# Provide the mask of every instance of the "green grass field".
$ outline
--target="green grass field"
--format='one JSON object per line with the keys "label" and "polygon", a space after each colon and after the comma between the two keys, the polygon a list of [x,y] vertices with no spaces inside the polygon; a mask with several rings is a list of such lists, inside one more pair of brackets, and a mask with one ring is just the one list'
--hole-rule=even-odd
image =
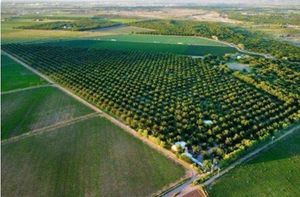
{"label": "green grass field", "polygon": [[1,55],[1,91],[7,91],[15,89],[25,88],[27,87],[39,85],[46,84],[47,82],[30,71],[14,61],[7,56],[5,55]]}
{"label": "green grass field", "polygon": [[5,196],[110,196],[148,196],[160,189],[164,186],[175,181],[184,175],[184,170],[179,166],[150,148],[142,142],[123,131],[106,120],[101,118],[93,118],[57,130],[24,139],[20,141],[9,144],[2,145],[2,195]]}
{"label": "green grass field", "polygon": [[209,54],[218,55],[223,55],[227,53],[232,53],[236,52],[236,49],[229,47],[212,46],[190,45],[169,44],[155,43],[129,42],[125,41],[125,42],[118,41],[114,42],[114,41],[90,40],[72,40],[70,41],[66,41],[52,42],[47,44],[54,45],[63,46],[76,47],[80,47],[100,49],[120,50],[123,51],[131,51],[133,50],[153,53],[154,52],[167,53],[171,53],[175,54],[184,55],[201,56]]}
{"label": "green grass field", "polygon": [[1,135],[2,139],[6,139],[10,137],[18,135],[36,129],[51,125],[55,123],[71,119],[72,118],[87,114],[91,112],[91,110],[80,103],[59,90],[53,87],[42,87],[44,88],[33,89],[14,93],[6,94],[2,95],[1,112]]}
{"label": "green grass field", "polygon": [[236,168],[219,179],[212,187],[208,189],[210,196],[263,196],[277,197],[292,196],[300,196],[300,189],[299,185],[300,181],[300,167],[299,169],[300,161],[300,128],[287,138],[277,143],[270,149],[260,154],[252,160]]}
{"label": "green grass field", "polygon": [[172,44],[187,45],[192,45],[211,46],[217,46],[226,47],[228,46],[224,44],[216,41],[205,38],[188,36],[182,36],[162,35],[154,35],[134,34],[130,34],[126,35],[116,35],[99,37],[98,40],[111,41],[131,42],[152,43]]}

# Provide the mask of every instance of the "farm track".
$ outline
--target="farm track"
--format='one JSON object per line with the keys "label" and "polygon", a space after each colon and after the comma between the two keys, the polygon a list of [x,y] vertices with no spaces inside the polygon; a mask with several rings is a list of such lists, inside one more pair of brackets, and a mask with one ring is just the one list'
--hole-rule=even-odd
{"label": "farm track", "polygon": [[18,141],[32,136],[38,135],[55,130],[56,129],[61,128],[83,121],[87,120],[91,118],[97,117],[101,115],[100,113],[95,112],[89,114],[74,118],[73,119],[60,122],[57,123],[52,125],[36,129],[20,135],[4,140],[1,141],[1,145],[3,145]]}
{"label": "farm track", "polygon": [[202,184],[203,186],[207,186],[212,184],[217,179],[237,166],[257,155],[259,153],[269,148],[274,144],[279,141],[291,134],[298,129],[300,129],[300,125],[299,124],[291,128],[283,134],[277,138],[271,141],[263,146],[258,148],[241,158],[237,160],[237,161],[233,163],[225,169],[223,170],[219,173],[213,176]]}
{"label": "farm track", "polygon": [[142,136],[136,131],[117,119],[106,113],[101,110],[95,106],[78,96],[68,89],[59,85],[48,77],[25,63],[23,61],[19,60],[17,56],[14,56],[2,50],[3,53],[11,58],[15,61],[31,71],[41,77],[47,81],[51,84],[72,97],[83,104],[96,112],[101,113],[102,117],[104,117],[111,122],[124,130],[135,137],[141,140],[141,141],[162,154],[176,163],[181,165],[182,166],[187,170],[186,174],[192,178],[194,179],[195,175],[197,174],[196,170],[192,167],[192,165],[184,161],[178,159],[175,154],[174,155],[171,151],[164,148],[158,145],[146,138]]}
{"label": "farm track", "polygon": [[1,95],[9,94],[18,92],[22,92],[23,91],[35,89],[47,87],[53,87],[53,84],[47,84],[43,85],[40,85],[34,86],[23,88],[11,90],[7,91],[1,92]]}
{"label": "farm track", "polygon": [[[218,40],[214,40],[217,42],[227,45],[227,46],[235,48],[236,50],[242,53],[244,53],[250,55],[254,55],[263,57],[267,59],[275,59],[275,57],[271,56],[273,55],[261,53],[249,51],[244,49],[239,48],[238,46],[232,43],[231,43],[224,41]],[[214,39],[209,39],[212,40]]]}

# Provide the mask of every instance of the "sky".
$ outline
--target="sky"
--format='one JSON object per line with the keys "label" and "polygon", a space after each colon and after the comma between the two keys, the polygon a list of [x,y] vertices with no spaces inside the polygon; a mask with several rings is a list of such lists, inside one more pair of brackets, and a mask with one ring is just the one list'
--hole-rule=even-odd
{"label": "sky", "polygon": [[294,4],[300,5],[300,0],[2,0],[7,2],[18,1],[29,1],[27,2],[34,1],[48,2],[61,1],[68,1],[66,2],[74,1],[81,2],[85,1],[90,2],[96,2],[101,5],[101,4],[106,5],[120,5],[139,6],[143,6],[168,5],[178,5],[195,4],[199,5],[220,4],[243,4],[255,6],[264,5],[268,4],[269,5],[278,5],[282,4],[289,5],[296,5]]}

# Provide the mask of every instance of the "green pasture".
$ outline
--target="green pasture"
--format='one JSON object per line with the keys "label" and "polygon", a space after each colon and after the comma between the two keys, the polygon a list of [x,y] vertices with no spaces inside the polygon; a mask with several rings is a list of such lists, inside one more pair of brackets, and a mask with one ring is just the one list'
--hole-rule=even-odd
{"label": "green pasture", "polygon": [[16,89],[25,88],[27,87],[39,85],[46,84],[47,82],[24,67],[11,59],[7,56],[5,55],[1,55],[1,90],[2,92],[11,90]]}
{"label": "green pasture", "polygon": [[131,42],[148,43],[155,43],[168,44],[189,45],[193,45],[212,46],[219,46],[224,47],[228,46],[224,44],[210,39],[200,37],[192,36],[183,36],[163,35],[156,35],[136,34],[127,34],[125,35],[115,35],[99,37],[98,40],[111,41]]}
{"label": "green pasture", "polygon": [[15,136],[28,132],[32,130],[37,129],[74,118],[83,115],[93,112],[85,106],[59,90],[53,87],[43,87],[39,88],[1,95],[2,99],[1,106],[1,135],[2,139],[6,139]]}
{"label": "green pasture", "polygon": [[91,40],[73,40],[69,41],[48,42],[47,44],[58,46],[81,47],[99,49],[119,50],[124,51],[131,51],[133,50],[153,53],[154,52],[179,54],[180,55],[184,55],[201,56],[209,54],[218,55],[223,55],[227,53],[235,53],[236,49],[229,47],[212,46],[190,45],[167,44],[157,43],[151,43],[133,42],[113,41]]}

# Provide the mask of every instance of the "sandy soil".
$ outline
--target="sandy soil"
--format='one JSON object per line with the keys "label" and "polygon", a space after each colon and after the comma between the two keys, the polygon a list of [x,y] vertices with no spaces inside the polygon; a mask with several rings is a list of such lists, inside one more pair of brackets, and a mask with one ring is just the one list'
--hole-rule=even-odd
{"label": "sandy soil", "polygon": [[227,15],[223,15],[215,11],[204,10],[200,9],[176,8],[161,8],[163,9],[155,10],[133,10],[129,11],[121,10],[109,10],[104,12],[103,14],[115,15],[127,17],[139,17],[146,18],[167,19],[189,19],[199,21],[214,21],[218,22],[235,23],[239,23],[239,21],[229,19]]}

